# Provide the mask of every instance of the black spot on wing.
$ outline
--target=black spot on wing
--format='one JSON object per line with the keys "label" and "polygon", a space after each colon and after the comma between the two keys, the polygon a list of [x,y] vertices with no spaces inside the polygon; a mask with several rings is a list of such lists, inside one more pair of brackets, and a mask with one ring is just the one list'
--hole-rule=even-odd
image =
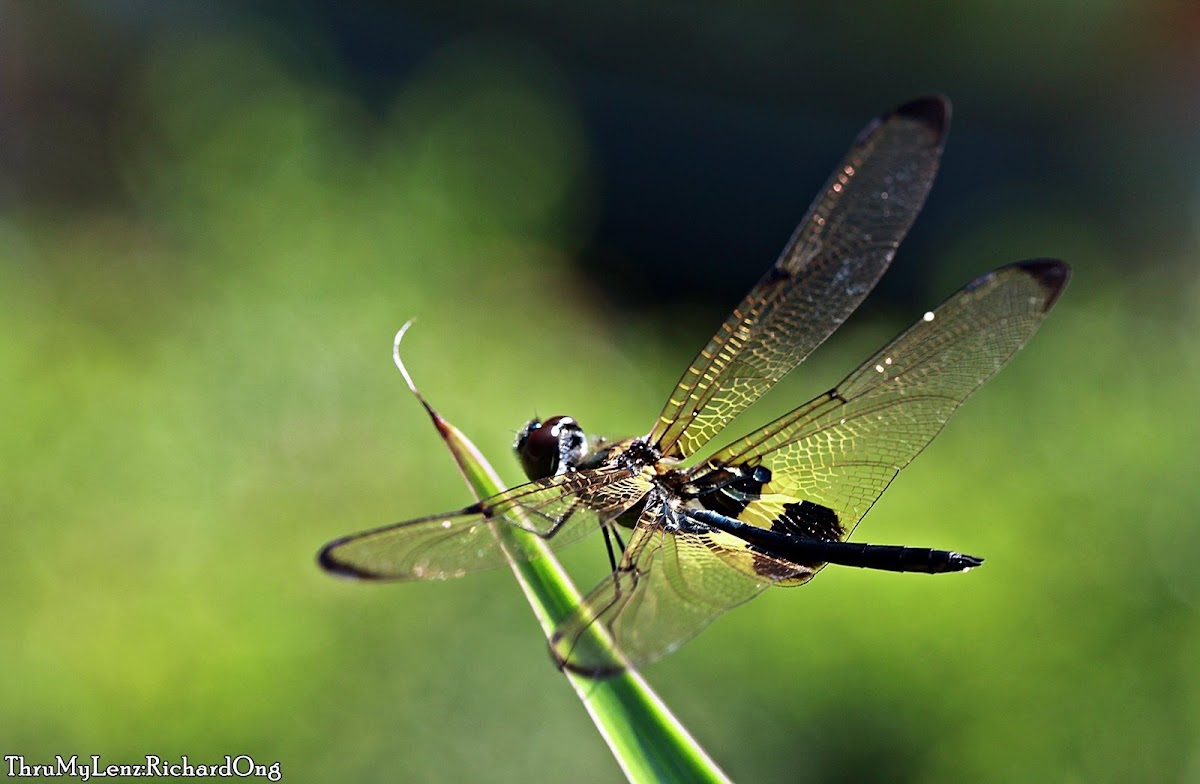
{"label": "black spot on wing", "polygon": [[704,508],[737,520],[750,503],[761,495],[763,486],[771,480],[772,475],[769,469],[762,466],[751,468],[736,466],[715,471],[705,479],[710,488],[698,494],[697,499]]}
{"label": "black spot on wing", "polygon": [[[833,509],[806,500],[798,503],[785,504],[781,515],[772,520],[771,527],[772,532],[811,539],[838,541],[844,537],[846,531],[839,523],[837,514]],[[754,558],[753,567],[756,573],[774,581],[796,578],[819,569],[823,561],[796,560],[793,564],[768,550],[763,550],[751,544],[749,548]]]}
{"label": "black spot on wing", "polygon": [[839,521],[836,511],[830,508],[806,500],[799,503],[788,503],[783,506],[783,515],[772,521],[771,530],[782,533],[830,541],[837,541],[842,539],[846,533]]}

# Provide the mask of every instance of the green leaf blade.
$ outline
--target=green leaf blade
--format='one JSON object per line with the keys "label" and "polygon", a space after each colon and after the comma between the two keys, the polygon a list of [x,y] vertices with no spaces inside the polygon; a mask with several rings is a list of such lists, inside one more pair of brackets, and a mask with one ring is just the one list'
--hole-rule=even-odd
{"label": "green leaf blade", "polygon": [[[628,669],[605,679],[592,679],[567,671],[563,671],[629,782],[711,782],[728,784],[729,780],[636,670]],[[549,640],[558,624],[581,602],[581,595],[543,540],[512,525],[494,524],[495,533],[509,558],[510,567],[546,636]],[[472,442],[425,401],[399,359],[398,348],[404,329],[396,336],[396,361],[416,398],[422,403],[475,496],[482,499],[505,490],[497,475]]]}

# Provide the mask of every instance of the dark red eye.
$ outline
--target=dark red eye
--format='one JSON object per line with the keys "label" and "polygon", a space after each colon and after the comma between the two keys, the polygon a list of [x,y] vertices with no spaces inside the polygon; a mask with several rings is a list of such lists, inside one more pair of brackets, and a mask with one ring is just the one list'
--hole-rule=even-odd
{"label": "dark red eye", "polygon": [[514,447],[525,473],[531,480],[554,476],[564,464],[570,471],[582,456],[586,440],[579,425],[570,416],[555,416],[541,422],[535,419],[530,421],[518,434]]}

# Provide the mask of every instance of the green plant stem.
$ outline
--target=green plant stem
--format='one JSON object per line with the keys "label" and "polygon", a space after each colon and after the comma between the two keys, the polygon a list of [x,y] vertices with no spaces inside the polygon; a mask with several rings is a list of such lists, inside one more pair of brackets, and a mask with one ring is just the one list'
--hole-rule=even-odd
{"label": "green plant stem", "polygon": [[[724,782],[730,781],[636,671],[631,669],[599,681],[563,671],[629,782]],[[510,566],[548,640],[557,626],[582,600],[579,592],[542,539],[515,526],[496,523],[495,531],[509,558]],[[411,390],[425,408],[477,498],[486,498],[505,489],[494,471],[471,441],[443,418],[424,400],[399,358],[398,345],[407,326],[397,334],[395,359]]]}

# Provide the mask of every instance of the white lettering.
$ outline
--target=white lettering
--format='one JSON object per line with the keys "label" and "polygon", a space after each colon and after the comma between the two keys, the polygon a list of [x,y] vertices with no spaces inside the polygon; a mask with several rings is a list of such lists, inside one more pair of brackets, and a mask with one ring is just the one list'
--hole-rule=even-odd
{"label": "white lettering", "polygon": [[240,777],[251,776],[254,772],[254,762],[248,755],[239,755],[230,762],[231,767],[234,774]]}
{"label": "white lettering", "polygon": [[225,755],[221,764],[194,764],[184,754],[177,763],[153,754],[146,754],[144,763],[104,764],[100,755],[91,755],[83,759],[78,755],[55,754],[50,764],[32,764],[21,754],[8,754],[1,757],[9,778],[52,778],[69,777],[85,783],[94,778],[123,777],[162,777],[179,778],[200,777],[253,778],[276,782],[282,781],[281,763],[277,761],[269,764],[259,763],[250,754]]}

